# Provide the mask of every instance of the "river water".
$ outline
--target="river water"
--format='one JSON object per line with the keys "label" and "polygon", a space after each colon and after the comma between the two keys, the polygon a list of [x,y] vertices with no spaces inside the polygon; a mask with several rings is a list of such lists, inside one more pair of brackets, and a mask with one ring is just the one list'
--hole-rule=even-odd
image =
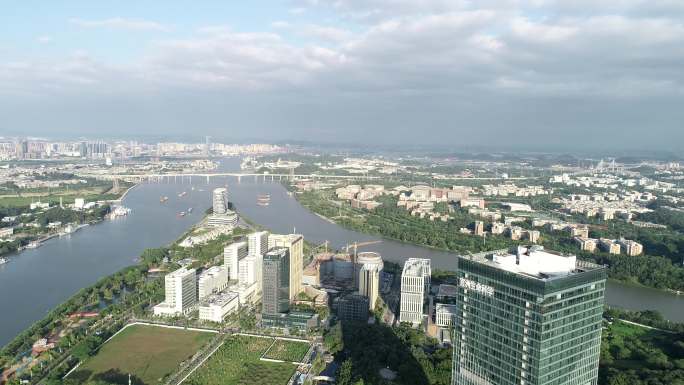
{"label": "river water", "polygon": [[[301,206],[279,183],[243,177],[239,183],[236,178],[217,178],[207,183],[206,178],[193,178],[192,182],[141,184],[130,191],[123,203],[133,211],[127,217],[87,227],[67,237],[51,239],[38,249],[27,250],[16,256],[12,256],[10,263],[0,266],[0,347],[17,334],[45,315],[48,311],[74,294],[81,288],[91,285],[100,278],[135,263],[135,258],[144,248],[168,245],[202,217],[203,213],[211,204],[211,188],[228,185],[230,199],[242,215],[278,233],[296,232],[304,234],[307,240],[318,243],[328,240],[334,248],[341,248],[351,243],[378,240],[376,237],[344,229],[317,216]],[[670,320],[684,322],[684,297],[650,289],[609,282],[605,300],[609,305],[636,310],[657,310]],[[455,254],[388,240],[384,240],[380,243],[367,246],[361,250],[379,252],[385,260],[401,263],[409,257],[431,257],[433,269],[451,269],[455,268]],[[239,171],[239,159],[227,159],[221,162],[221,171]],[[258,194],[271,194],[271,205],[264,207],[256,204]],[[179,211],[186,211],[193,206],[193,213],[184,217],[176,216]],[[170,199],[162,205],[159,200],[162,195]],[[188,192],[184,197],[177,196],[182,191]]]}

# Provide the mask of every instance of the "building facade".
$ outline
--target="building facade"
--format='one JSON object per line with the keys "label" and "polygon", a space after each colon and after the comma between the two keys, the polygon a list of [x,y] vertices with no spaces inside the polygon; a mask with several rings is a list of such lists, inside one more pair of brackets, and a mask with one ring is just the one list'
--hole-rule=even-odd
{"label": "building facade", "polygon": [[453,336],[454,349],[452,383],[456,385],[597,385],[606,272],[604,267],[578,261],[575,257],[544,251],[541,246],[518,247],[516,253],[487,255],[482,254],[458,258],[459,290]]}
{"label": "building facade", "polygon": [[247,256],[248,253],[247,244],[246,242],[237,242],[224,247],[224,265],[228,268],[229,272],[229,279],[233,281],[239,279],[239,261]]}

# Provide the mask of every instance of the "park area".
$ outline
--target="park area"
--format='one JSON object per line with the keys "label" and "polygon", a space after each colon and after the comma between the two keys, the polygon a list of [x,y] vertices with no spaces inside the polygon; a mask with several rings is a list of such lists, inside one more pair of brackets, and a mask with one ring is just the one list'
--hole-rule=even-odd
{"label": "park area", "polygon": [[[231,337],[199,368],[183,383],[187,385],[259,385],[266,384],[273,385],[286,384],[294,372],[296,366],[290,363],[280,363],[263,361],[259,360],[264,353],[273,344],[273,339],[235,335]],[[276,341],[278,347],[274,353],[278,359],[285,359],[299,362],[308,348],[308,344],[288,341]]]}
{"label": "park area", "polygon": [[269,350],[265,353],[264,358],[286,361],[287,362],[300,362],[309,348],[309,344],[305,342],[301,342],[285,340],[276,340]]}
{"label": "park area", "polygon": [[138,385],[156,384],[164,377],[176,371],[180,363],[189,359],[205,344],[211,340],[216,334],[210,333],[143,325],[132,325],[125,329],[100,348],[96,355],[88,359],[73,373],[67,378],[85,382],[91,380],[103,380],[113,383],[128,384],[128,376],[130,373],[132,383]]}

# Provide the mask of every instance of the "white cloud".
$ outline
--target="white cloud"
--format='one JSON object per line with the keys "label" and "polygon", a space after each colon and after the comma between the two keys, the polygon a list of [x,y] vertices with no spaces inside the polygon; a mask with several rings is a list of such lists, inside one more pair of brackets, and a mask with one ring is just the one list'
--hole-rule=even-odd
{"label": "white cloud", "polygon": [[43,35],[38,37],[37,36],[36,41],[39,43],[44,44],[48,44],[52,42],[53,40],[54,39],[50,36],[46,35]]}
{"label": "white cloud", "polygon": [[[117,74],[129,74],[141,84],[149,83],[155,87],[183,85],[191,88],[279,90],[324,89],[373,95],[379,92],[389,94],[445,92],[466,95],[478,92],[493,97],[510,94],[555,96],[646,97],[650,95],[680,95],[684,86],[684,75],[679,68],[684,59],[684,25],[682,18],[625,13],[580,15],[570,11],[530,16],[526,9],[563,9],[554,1],[486,0],[477,3],[430,0],[420,7],[410,0],[339,0],[306,2],[306,7],[327,7],[343,14],[381,11],[375,21],[366,20],[362,23],[342,23],[345,27],[282,21],[272,22],[273,32],[241,32],[226,26],[207,26],[184,38],[158,41],[154,50],[131,64],[110,68],[105,65],[92,66],[85,77],[69,76],[80,67],[54,68],[45,63],[23,70],[41,72],[35,79],[58,77],[60,85],[72,80],[77,84],[105,83]],[[169,30],[156,22],[109,19],[100,21],[72,21],[80,26]],[[636,0],[619,0],[637,8],[642,5]]]}
{"label": "white cloud", "polygon": [[77,18],[73,18],[69,20],[70,23],[85,28],[104,28],[139,31],[146,31],[169,32],[171,28],[163,24],[157,22],[137,19],[130,19],[118,17],[100,20],[86,20]]}

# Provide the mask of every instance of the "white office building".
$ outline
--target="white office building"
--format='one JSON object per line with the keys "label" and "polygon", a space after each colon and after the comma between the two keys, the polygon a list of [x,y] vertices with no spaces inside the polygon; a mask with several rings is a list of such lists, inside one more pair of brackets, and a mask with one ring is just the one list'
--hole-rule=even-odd
{"label": "white office building", "polygon": [[247,256],[248,253],[247,244],[246,242],[237,242],[224,247],[224,265],[228,268],[229,272],[229,279],[232,281],[239,279],[239,261]]}
{"label": "white office building", "polygon": [[220,323],[224,320],[226,316],[239,309],[239,293],[230,291],[228,292],[223,292],[211,295],[200,302],[199,309],[199,319]]}
{"label": "white office building", "polygon": [[248,244],[249,254],[254,255],[264,255],[268,250],[269,244],[268,246],[269,233],[265,231],[251,233],[247,236],[248,240]]}
{"label": "white office building", "polygon": [[210,295],[224,290],[228,284],[228,269],[224,266],[213,266],[200,274],[198,281],[198,299],[201,300]]}
{"label": "white office building", "polygon": [[383,262],[381,257],[378,253],[370,252],[363,252],[358,254],[357,258],[358,272],[358,287],[359,293],[369,299],[369,310],[374,310],[377,301],[379,290],[379,280],[380,272],[383,268]]}
{"label": "white office building", "polygon": [[423,320],[423,308],[425,297],[429,292],[431,271],[430,263],[430,259],[410,258],[404,263],[401,280],[400,320],[400,322],[407,322],[416,326],[421,324]]}
{"label": "white office building", "polygon": [[213,190],[213,206],[212,204],[214,214],[225,214],[228,210],[228,193],[226,188],[217,188]]}
{"label": "white office building", "polygon": [[155,306],[154,311],[154,316],[174,316],[188,313],[196,307],[197,300],[196,275],[195,269],[187,269],[183,267],[165,276],[165,301]]}
{"label": "white office building", "polygon": [[248,254],[255,257],[255,280],[257,284],[257,296],[260,300],[262,293],[262,280],[263,274],[262,269],[263,259],[263,255],[268,252],[268,243],[269,233],[265,231],[257,232],[248,235]]}

